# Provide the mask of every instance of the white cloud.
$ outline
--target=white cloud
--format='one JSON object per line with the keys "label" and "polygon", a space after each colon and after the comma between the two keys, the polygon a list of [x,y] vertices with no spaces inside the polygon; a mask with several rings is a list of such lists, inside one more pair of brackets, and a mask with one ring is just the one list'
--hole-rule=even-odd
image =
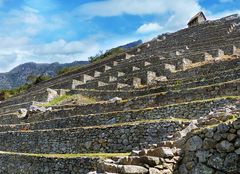
{"label": "white cloud", "polygon": [[149,33],[156,32],[161,30],[163,28],[157,23],[147,23],[149,24],[144,24],[137,29],[137,33],[142,33],[140,34]]}
{"label": "white cloud", "polygon": [[34,53],[37,54],[43,55],[60,54],[70,54],[81,53],[85,51],[89,45],[90,43],[87,43],[87,41],[73,41],[67,42],[63,39],[59,39],[59,40],[49,43],[41,45],[36,46],[33,50]]}
{"label": "white cloud", "polygon": [[190,18],[201,10],[203,10],[199,4],[197,0],[183,0],[179,1],[159,0],[120,0],[122,1],[116,0],[106,0],[104,1],[100,1],[88,3],[82,5],[75,10],[75,14],[79,15],[80,19],[90,19],[97,16],[100,17],[104,17],[119,16],[125,14],[142,16],[145,15],[152,15],[156,16],[155,21],[152,21],[152,23],[160,23],[163,28],[162,32],[174,31],[181,28],[185,27],[187,23]]}
{"label": "white cloud", "polygon": [[44,44],[38,44],[32,45],[27,38],[21,38],[17,39],[8,37],[6,38],[0,38],[4,42],[0,42],[0,72],[5,72],[20,64],[27,62],[47,63],[58,62],[66,63],[67,62],[71,62],[77,60],[86,60],[90,56],[96,54],[100,49],[99,45],[91,40],[73,41],[68,42],[63,39]]}
{"label": "white cloud", "polygon": [[107,1],[102,1],[87,3],[83,5],[82,5],[77,9],[77,13],[84,16],[89,17],[99,16],[103,17],[116,16],[124,14],[124,13],[133,15],[148,14],[158,13],[157,14],[164,12],[166,9],[164,5],[164,2],[157,0],[144,0],[146,1],[138,0],[120,0],[122,1],[114,0],[105,0]]}
{"label": "white cloud", "polygon": [[183,0],[179,1],[159,0],[120,0],[122,1],[116,0],[104,0],[106,1],[102,1],[87,3],[85,4],[80,6],[76,11],[79,15],[87,17],[92,17],[99,16],[103,17],[116,16],[124,14],[137,15],[147,15],[156,14],[160,15],[165,13],[168,12],[172,12],[179,11],[179,8],[181,8],[181,13],[185,13],[193,11],[201,9],[197,2],[197,0]]}
{"label": "white cloud", "polygon": [[12,10],[7,13],[5,17],[5,20],[3,20],[3,23],[6,25],[20,24],[33,25],[37,25],[41,23],[43,19],[43,17],[42,17],[32,10],[27,9],[29,8],[23,7],[22,9],[16,10]]}
{"label": "white cloud", "polygon": [[4,14],[2,18],[0,18],[1,27],[0,28],[0,36],[2,35],[3,36],[7,34],[8,35],[16,37],[20,37],[24,36],[26,37],[35,36],[39,33],[43,31],[45,32],[50,31],[54,31],[60,29],[65,26],[66,26],[67,21],[62,18],[62,16],[58,15],[51,15],[47,16],[47,17],[41,14],[40,14],[38,10],[27,6],[24,6],[19,9],[14,9],[9,11],[5,13]]}

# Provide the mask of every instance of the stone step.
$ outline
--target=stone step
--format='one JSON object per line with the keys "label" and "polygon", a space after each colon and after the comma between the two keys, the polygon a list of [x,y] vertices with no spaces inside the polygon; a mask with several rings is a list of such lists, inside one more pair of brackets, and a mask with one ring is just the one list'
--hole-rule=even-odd
{"label": "stone step", "polygon": [[[138,102],[136,101],[138,100],[148,105],[152,102],[159,105],[170,104],[191,100],[204,99],[204,97],[211,98],[217,97],[218,96],[222,96],[226,94],[229,95],[239,95],[239,90],[237,86],[239,82],[238,78],[235,80],[221,83],[217,83],[212,85],[201,86],[192,88],[184,89],[175,91],[163,92],[157,93],[162,90],[164,90],[162,88],[152,89],[140,91],[131,91],[131,96],[139,96],[137,100],[133,99],[128,101]],[[96,91],[92,91],[91,93],[86,93],[84,94],[90,97],[97,96],[98,96],[106,99],[104,93]],[[142,101],[143,98],[148,98],[148,100],[148,104],[143,102],[147,102],[147,101]],[[222,88],[223,90],[221,91],[220,92],[218,88]],[[155,103],[158,98],[160,102]],[[211,91],[211,95],[210,93],[206,91]],[[129,105],[125,107],[129,108]],[[200,93],[202,93],[202,97],[201,95]],[[166,101],[163,100],[166,99]],[[148,94],[150,93],[151,95]],[[100,94],[101,96],[98,95]],[[117,96],[120,97],[122,96]]]}
{"label": "stone step", "polygon": [[[198,34],[198,36],[195,35],[195,37],[189,37],[189,33],[188,36],[178,36],[176,42],[176,39],[172,39],[171,41],[171,36],[168,36],[169,38],[163,41],[162,44],[156,42],[155,46],[149,48],[154,49],[160,49],[172,47],[179,45],[188,45],[192,43],[196,43],[195,42],[197,39],[198,43],[201,43],[207,40],[211,40],[218,39],[222,37],[226,38],[228,36],[229,38],[229,34],[227,33],[228,27],[221,29],[217,28],[216,32],[210,32],[204,31],[204,35],[202,35],[202,36]],[[180,39],[183,37],[185,39]],[[175,42],[172,41],[175,40]],[[148,50],[146,49],[145,49],[146,51]],[[160,47],[161,46],[163,47]]]}
{"label": "stone step", "polygon": [[170,75],[172,76],[168,76],[168,80],[169,79],[186,78],[190,76],[193,77],[197,76],[196,77],[209,74],[210,73],[214,73],[223,71],[236,68],[237,67],[239,67],[240,63],[240,59],[238,58],[236,58],[236,59],[217,62],[213,62],[206,64],[202,66],[199,66],[194,68],[188,69],[184,71],[180,71],[179,73],[174,73]]}
{"label": "stone step", "polygon": [[[236,69],[231,69],[227,71],[221,72],[219,74],[215,73],[214,75],[210,74],[201,77],[201,78],[197,77],[193,79],[190,79],[193,81],[189,81],[186,79],[181,80],[179,79],[168,81],[167,77],[164,78],[166,79],[160,80],[153,73],[150,77],[150,78],[143,73],[135,75],[135,76],[139,76],[140,81],[134,81],[134,79],[126,77],[125,78],[124,80],[119,79],[120,82],[129,84],[130,86],[139,87],[140,87],[142,91],[144,89],[144,85],[146,86],[145,88],[154,88],[156,89],[151,91],[157,91],[157,87],[161,89],[157,92],[164,92],[164,88],[166,90],[173,90],[191,88],[199,86],[210,85],[217,83],[219,83],[233,80],[238,79],[240,78],[240,69],[238,68]],[[98,89],[113,90],[115,89],[113,84],[116,82],[113,82],[108,84],[108,85],[103,87],[99,87]]]}
{"label": "stone step", "polygon": [[236,80],[240,78],[240,69],[238,68],[236,69],[234,69],[227,71],[222,72],[218,74],[203,76],[201,78],[197,77],[194,82],[194,79],[189,80],[189,81],[186,79],[181,80],[179,79],[168,81],[164,81],[156,83],[150,86],[142,87],[141,90],[142,91],[147,88],[147,89],[149,93],[162,92],[169,90],[180,90],[190,88],[198,87],[202,86],[211,85],[218,83],[221,83],[233,80]]}
{"label": "stone step", "polygon": [[[190,77],[195,78],[194,76],[198,76],[196,77],[197,79],[199,75],[205,76],[211,73],[221,72],[226,70],[236,68],[234,67],[239,67],[240,59],[237,59],[233,60],[228,60],[216,63],[212,62],[202,66],[189,69],[188,69],[184,71],[179,71],[175,73],[163,72],[162,70],[161,72],[158,70],[163,68],[163,65],[159,66],[161,67],[156,66],[152,68],[154,69],[147,69],[150,71],[156,72],[156,76],[163,75],[167,76],[167,79],[174,81],[179,81],[178,78],[189,78],[189,77],[189,73],[191,75]],[[132,74],[128,74],[122,77],[120,77],[118,78],[118,82],[122,83],[126,83],[126,80],[127,82],[129,77],[130,81],[131,82],[132,82],[131,78],[134,77],[138,77],[146,81],[144,75],[144,74],[148,72],[149,71],[143,70],[139,71]],[[107,89],[112,90],[115,88],[109,88],[105,87],[107,88],[98,88],[101,89]],[[143,83],[144,86],[147,83]]]}
{"label": "stone step", "polygon": [[[240,122],[239,118],[235,118],[237,119],[210,127],[200,128],[196,131],[192,131],[184,137],[179,140],[182,141],[181,146],[178,145],[180,141],[167,141],[160,143],[158,147],[147,149],[143,149],[132,153],[135,154],[127,157],[121,157],[109,159],[100,162],[101,166],[98,167],[102,172],[106,171],[118,171],[124,167],[122,166],[127,166],[131,165],[136,166],[135,170],[136,169],[141,166],[150,171],[147,172],[160,173],[218,173],[224,171],[224,173],[228,173],[230,171],[233,173],[239,173],[239,139],[235,137],[237,137],[237,133],[239,129]],[[216,159],[219,161],[216,164]]]}
{"label": "stone step", "polygon": [[79,85],[75,88],[80,89],[87,89],[85,88],[92,89],[96,89],[96,88],[108,85],[108,84],[101,81],[94,81],[84,84]]}
{"label": "stone step", "polygon": [[[44,87],[42,86],[47,87],[48,83],[48,82],[49,81],[45,82],[40,85],[39,86],[39,87],[36,88],[39,89],[41,85],[41,87]],[[95,64],[94,64],[86,68],[84,68],[80,71],[83,71],[88,68],[89,70],[90,68],[89,67],[94,67],[97,65]],[[58,78],[56,78],[55,77],[54,82],[61,81],[63,80],[61,76],[61,80],[58,76]],[[117,55],[116,57],[111,60],[115,60],[113,59],[119,59],[119,58]],[[108,60],[104,60],[106,61],[101,61],[101,63],[104,62],[110,61]],[[205,43],[204,45],[206,45]],[[171,46],[173,46],[172,44]],[[69,75],[68,77],[70,77]],[[52,81],[51,82],[52,84]]]}
{"label": "stone step", "polygon": [[[151,50],[151,53],[155,52],[155,53],[159,52],[159,50],[163,51],[168,52],[171,50],[175,51],[183,48],[183,45],[187,45],[190,51],[195,52],[205,52],[209,50],[210,49],[215,49],[222,48],[228,45],[234,45],[239,46],[238,37],[239,39],[239,33],[234,35],[233,34],[230,38],[228,35],[227,39],[225,36],[221,36],[213,38],[208,38],[207,40],[203,41],[194,42],[190,42],[186,44],[180,44],[176,46],[171,45],[171,48],[170,46],[165,48],[166,49],[160,48],[156,48],[153,50]],[[145,54],[149,54],[147,51]]]}

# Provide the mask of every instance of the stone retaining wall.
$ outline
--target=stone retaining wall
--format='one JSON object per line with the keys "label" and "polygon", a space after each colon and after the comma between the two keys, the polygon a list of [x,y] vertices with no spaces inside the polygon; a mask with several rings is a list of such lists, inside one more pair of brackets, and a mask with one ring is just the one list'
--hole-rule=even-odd
{"label": "stone retaining wall", "polygon": [[9,174],[35,174],[44,173],[53,174],[62,173],[81,174],[85,174],[91,171],[97,170],[96,169],[97,161],[100,159],[98,158],[50,158],[31,156],[24,155],[6,154],[0,154],[0,173]]}
{"label": "stone retaining wall", "polygon": [[[239,81],[232,81],[234,82],[221,83],[213,85],[200,87],[189,89],[185,89],[177,91],[169,91],[167,92],[148,95],[146,94],[159,92],[160,88],[143,91],[137,91],[130,93],[131,96],[135,96],[144,95],[139,97],[134,98],[127,101],[123,101],[118,103],[111,104],[112,107],[106,109],[104,112],[107,112],[115,110],[122,110],[142,108],[146,107],[162,105],[177,103],[181,102],[192,101],[200,99],[205,99],[217,97],[226,95],[239,95]],[[109,92],[100,91],[91,91],[86,91],[82,94],[91,97],[97,97],[106,99],[109,99],[107,95],[105,95]],[[94,104],[96,105],[86,105],[89,107],[88,111],[93,109],[97,112],[103,112],[98,110],[105,106],[110,104],[98,104],[100,105]],[[121,97],[121,94],[124,94],[123,99],[126,94],[122,93],[118,94],[118,96],[116,91],[116,96]],[[84,110],[80,112],[85,112]]]}
{"label": "stone retaining wall", "polygon": [[5,107],[0,108],[0,115],[8,113],[12,113],[17,111],[18,109],[23,108],[29,108],[30,106],[35,104],[37,102],[25,102],[27,103],[22,103],[14,105],[10,105]]}
{"label": "stone retaining wall", "polygon": [[217,127],[206,129],[204,131],[193,133],[188,137],[183,149],[182,161],[180,163],[179,172],[182,174],[186,174],[190,173],[192,174],[207,173],[211,174],[216,173],[240,173],[240,118],[232,124],[221,124]]}
{"label": "stone retaining wall", "polygon": [[23,95],[21,95],[16,97],[10,98],[11,99],[5,101],[1,103],[0,102],[0,107],[4,107],[12,105],[16,105],[17,104],[30,102],[34,101],[39,102],[47,102],[51,100],[52,98],[53,100],[54,94],[56,98],[57,93],[56,93],[51,89],[45,89],[42,91],[37,91],[39,92]]}
{"label": "stone retaining wall", "polygon": [[0,151],[22,152],[31,153],[76,153],[99,152],[126,152],[130,151],[135,148],[139,148],[150,143],[156,143],[162,140],[166,140],[168,136],[181,129],[185,127],[188,123],[185,124],[181,122],[167,121],[162,122],[145,123],[129,125],[109,127],[82,128],[63,129],[36,131],[32,131],[24,130],[17,132],[0,132]]}
{"label": "stone retaining wall", "polygon": [[[66,110],[64,114],[64,112],[50,112],[46,114],[35,114],[30,117],[26,119],[20,119],[8,116],[4,117],[0,117],[1,124],[18,123],[19,125],[0,125],[0,132],[8,131],[21,130],[27,129],[28,130],[44,129],[65,128],[84,126],[103,125],[113,124],[126,122],[140,120],[154,119],[169,118],[171,117],[178,118],[195,119],[204,116],[208,114],[215,109],[217,109],[224,106],[233,104],[240,99],[223,98],[221,99],[216,99],[203,101],[199,101],[187,103],[182,103],[160,107],[152,108],[148,108],[139,110],[125,111],[105,113],[97,113],[94,115],[80,115],[81,113],[77,110]],[[24,122],[31,124],[20,124]]]}
{"label": "stone retaining wall", "polygon": [[229,69],[233,69],[240,66],[240,60],[238,59],[236,59],[234,60],[229,61],[215,62],[198,67],[186,70],[187,71],[182,71],[178,73],[170,74],[172,75],[168,77],[169,79],[184,78],[188,77],[195,76],[197,77],[202,75],[206,75],[210,73],[214,73],[227,70]]}

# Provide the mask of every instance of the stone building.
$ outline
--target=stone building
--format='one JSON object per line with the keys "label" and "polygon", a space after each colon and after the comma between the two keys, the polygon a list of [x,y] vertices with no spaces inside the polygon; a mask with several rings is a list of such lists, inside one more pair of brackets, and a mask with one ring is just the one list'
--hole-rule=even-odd
{"label": "stone building", "polygon": [[204,23],[202,22],[206,21],[206,18],[203,12],[200,12],[196,14],[196,15],[192,17],[188,23],[188,27],[189,27],[199,24]]}

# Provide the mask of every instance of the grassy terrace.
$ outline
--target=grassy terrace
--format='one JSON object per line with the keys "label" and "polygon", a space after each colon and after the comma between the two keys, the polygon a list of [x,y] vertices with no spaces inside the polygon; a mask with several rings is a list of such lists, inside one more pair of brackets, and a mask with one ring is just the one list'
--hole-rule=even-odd
{"label": "grassy terrace", "polygon": [[13,155],[26,156],[37,157],[54,158],[65,158],[63,159],[70,158],[79,158],[83,157],[94,158],[105,158],[116,157],[127,156],[131,154],[129,153],[94,153],[72,154],[41,154],[25,153],[9,152],[4,151],[0,151],[0,155]]}
{"label": "grassy terrace", "polygon": [[[233,80],[225,82],[217,83],[209,85],[200,86],[189,88],[184,89],[180,90],[169,90],[172,92],[178,93],[182,91],[189,91],[198,89],[202,89],[211,87],[215,87],[215,86],[217,87],[225,84],[238,83],[240,82],[240,79],[237,79]],[[164,95],[168,93],[166,92],[156,92],[158,93],[154,93],[138,96],[137,96],[126,99],[119,101],[122,103],[127,102],[137,97],[138,98],[142,98],[150,96],[160,95]],[[90,89],[92,90],[83,90],[86,91],[91,91],[100,92],[100,93],[104,91],[102,90],[98,90],[92,89],[94,90]],[[156,88],[152,88],[150,89],[155,89],[159,87],[154,87]],[[130,93],[135,91],[129,91]],[[118,92],[116,89],[115,92]],[[148,88],[146,91],[149,90]],[[115,91],[110,91],[113,92]],[[73,104],[72,106],[74,106]]]}
{"label": "grassy terrace", "polygon": [[[145,120],[146,119],[140,120],[129,122],[125,122],[113,124],[107,125],[88,126],[79,127],[63,128],[46,129],[28,130],[23,130],[0,132],[0,134],[4,133],[23,132],[21,133],[39,132],[47,132],[54,131],[69,130],[73,131],[79,129],[104,129],[113,127],[130,126],[138,125],[143,124],[161,123],[168,122],[183,122],[188,123],[192,120],[180,118],[166,118],[168,119],[163,118],[161,119],[159,119]],[[13,126],[15,125],[11,125],[9,126]],[[28,125],[30,124],[25,124]]]}
{"label": "grassy terrace", "polygon": [[203,126],[193,131],[195,133],[197,133],[203,131],[205,129],[211,129],[218,126],[219,125],[223,123],[226,124],[230,124],[235,121],[239,119],[240,119],[240,113],[238,114],[231,115],[229,119],[224,122],[225,121],[220,121],[220,123],[216,124],[209,125],[205,126]]}
{"label": "grassy terrace", "polygon": [[[42,121],[31,122],[31,124],[45,122],[55,120],[59,120],[67,118],[76,117],[84,117],[96,115],[97,117],[100,114],[104,114],[106,116],[110,114],[122,114],[130,112],[136,112],[149,111],[154,109],[158,109],[172,107],[182,105],[192,104],[196,103],[213,102],[219,100],[240,100],[240,96],[222,96],[224,97],[219,97],[207,99],[201,100],[196,100],[188,102],[184,102],[172,104],[160,106],[155,107],[151,107],[138,109],[133,109],[122,111],[116,111],[100,113],[84,115],[73,115],[69,117],[59,118],[50,119]],[[0,126],[17,125],[23,125],[21,124],[8,124],[4,125],[0,125]],[[0,116],[4,116],[4,115],[8,116],[8,114],[3,114]],[[25,123],[28,124],[30,123]],[[67,108],[66,110],[68,110]]]}
{"label": "grassy terrace", "polygon": [[47,103],[41,104],[38,106],[42,106],[47,107],[57,105],[62,103],[63,102],[74,101],[79,100],[82,102],[80,103],[88,104],[92,103],[96,103],[96,100],[95,99],[80,95],[76,94],[77,95],[69,95],[65,94],[67,95],[63,95],[55,98],[51,101]]}

